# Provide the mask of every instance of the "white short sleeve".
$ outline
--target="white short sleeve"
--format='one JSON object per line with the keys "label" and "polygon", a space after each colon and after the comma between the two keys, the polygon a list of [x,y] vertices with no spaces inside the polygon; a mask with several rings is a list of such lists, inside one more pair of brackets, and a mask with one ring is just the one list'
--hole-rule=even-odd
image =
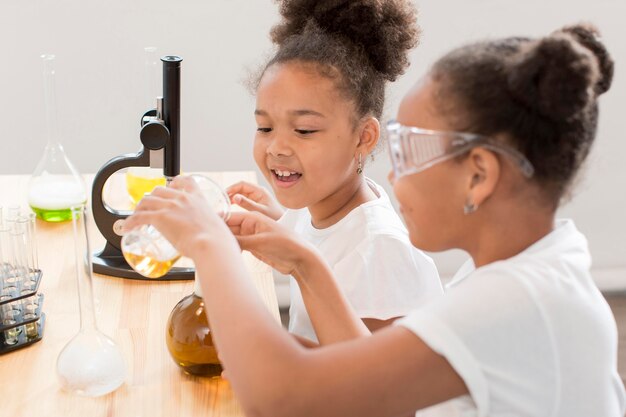
{"label": "white short sleeve", "polygon": [[395,235],[380,234],[370,236],[367,240],[358,245],[350,254],[333,266],[334,275],[340,278],[339,285],[359,317],[385,320],[390,318],[403,316],[417,307],[442,295],[442,290],[436,267],[431,259],[413,247],[407,239]]}
{"label": "white short sleeve", "polygon": [[551,333],[542,312],[524,286],[515,278],[485,274],[481,274],[453,288],[438,302],[418,310],[395,323],[411,330],[436,352],[444,356],[464,381],[476,406],[478,416],[500,415],[501,411],[511,410],[511,403],[526,416],[551,416],[558,400],[559,390],[558,362]]}

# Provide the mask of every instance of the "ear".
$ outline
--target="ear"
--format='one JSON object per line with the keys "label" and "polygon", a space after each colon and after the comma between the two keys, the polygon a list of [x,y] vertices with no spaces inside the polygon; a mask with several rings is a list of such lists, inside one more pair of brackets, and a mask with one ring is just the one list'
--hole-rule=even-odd
{"label": "ear", "polygon": [[466,190],[467,202],[478,207],[484,203],[493,193],[500,178],[501,170],[500,161],[494,153],[484,148],[477,147],[471,150],[465,162],[469,172],[469,179]]}
{"label": "ear", "polygon": [[356,152],[356,155],[361,154],[364,160],[375,148],[379,140],[380,134],[380,122],[374,117],[368,117],[361,121],[358,130],[358,140]]}

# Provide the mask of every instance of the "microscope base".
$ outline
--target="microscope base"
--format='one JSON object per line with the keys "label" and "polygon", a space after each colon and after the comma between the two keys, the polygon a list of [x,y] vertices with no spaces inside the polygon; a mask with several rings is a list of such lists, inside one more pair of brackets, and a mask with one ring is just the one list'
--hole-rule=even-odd
{"label": "microscope base", "polygon": [[195,274],[195,268],[178,267],[174,267],[164,276],[157,278],[148,278],[141,275],[132,269],[128,264],[119,250],[113,247],[107,242],[104,249],[100,252],[93,255],[92,262],[93,272],[98,274],[129,279],[152,281],[194,280]]}

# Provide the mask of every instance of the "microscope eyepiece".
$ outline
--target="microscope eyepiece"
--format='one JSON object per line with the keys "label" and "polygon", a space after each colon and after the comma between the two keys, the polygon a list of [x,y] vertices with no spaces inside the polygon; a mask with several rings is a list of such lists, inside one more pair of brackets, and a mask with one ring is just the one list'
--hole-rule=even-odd
{"label": "microscope eyepiece", "polygon": [[182,62],[183,59],[179,56],[172,55],[168,55],[161,58],[162,62],[167,63],[178,63]]}

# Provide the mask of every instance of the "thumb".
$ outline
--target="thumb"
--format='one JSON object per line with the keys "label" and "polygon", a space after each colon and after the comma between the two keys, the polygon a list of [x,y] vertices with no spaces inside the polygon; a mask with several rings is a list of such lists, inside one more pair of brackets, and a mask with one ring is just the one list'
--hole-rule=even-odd
{"label": "thumb", "polygon": [[252,251],[256,248],[263,244],[264,238],[258,235],[246,235],[244,236],[240,235],[236,237],[241,249],[244,250]]}

